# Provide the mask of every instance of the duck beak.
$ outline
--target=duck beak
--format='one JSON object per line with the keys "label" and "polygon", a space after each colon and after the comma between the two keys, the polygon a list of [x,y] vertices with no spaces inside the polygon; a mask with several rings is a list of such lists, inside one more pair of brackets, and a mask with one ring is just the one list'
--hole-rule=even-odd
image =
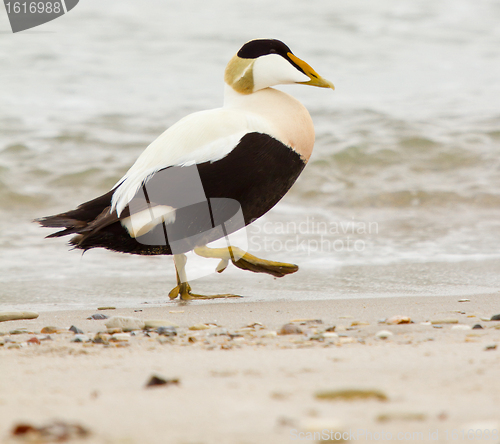
{"label": "duck beak", "polygon": [[287,55],[291,62],[301,70],[304,74],[308,76],[311,80],[306,82],[299,82],[297,83],[308,85],[325,88],[331,88],[333,91],[335,88],[333,83],[328,80],[321,77],[312,67],[302,60],[297,57],[293,54],[289,52]]}

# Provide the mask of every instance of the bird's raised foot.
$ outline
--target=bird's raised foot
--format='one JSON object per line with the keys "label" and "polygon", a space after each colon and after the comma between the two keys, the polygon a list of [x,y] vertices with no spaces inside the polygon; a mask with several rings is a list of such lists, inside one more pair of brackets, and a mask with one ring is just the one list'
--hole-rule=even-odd
{"label": "bird's raised foot", "polygon": [[217,299],[222,298],[241,297],[243,296],[231,294],[202,295],[195,294],[191,293],[191,286],[187,283],[183,283],[178,285],[171,290],[168,297],[172,300],[179,296],[180,300],[184,301],[193,300]]}
{"label": "bird's raised foot", "polygon": [[248,253],[236,247],[220,248],[210,248],[205,246],[195,248],[195,253],[203,257],[210,258],[218,258],[222,260],[217,267],[216,271],[220,273],[226,269],[229,259],[238,268],[258,273],[265,273],[270,274],[276,277],[281,277],[296,272],[300,268],[296,265],[287,263],[271,261],[259,258]]}

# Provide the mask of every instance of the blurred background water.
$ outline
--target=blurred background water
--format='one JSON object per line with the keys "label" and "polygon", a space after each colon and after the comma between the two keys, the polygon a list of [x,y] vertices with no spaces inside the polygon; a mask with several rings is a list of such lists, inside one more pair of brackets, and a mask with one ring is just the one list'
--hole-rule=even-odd
{"label": "blurred background water", "polygon": [[416,294],[466,294],[499,291],[500,277],[500,4],[495,0],[382,0],[375,2],[357,0],[236,3],[228,0],[172,2],[168,1],[84,0],[59,20],[13,35],[4,9],[0,8],[0,299],[4,307],[36,306],[41,309],[109,303],[163,302],[174,283],[172,259],[125,256],[104,251],[70,252],[63,240],[43,240],[47,232],[31,222],[34,218],[66,210],[109,190],[150,142],[177,120],[194,111],[221,106],[225,64],[246,40],[262,37],[282,39],[299,56],[336,85],[336,92],[301,86],[282,87],[306,104],[315,122],[317,138],[314,155],[304,173],[284,201],[249,231],[251,251],[266,257],[301,264],[301,271],[282,280],[231,270],[199,280],[195,285],[200,292],[238,292],[255,300],[283,298],[324,298]]}

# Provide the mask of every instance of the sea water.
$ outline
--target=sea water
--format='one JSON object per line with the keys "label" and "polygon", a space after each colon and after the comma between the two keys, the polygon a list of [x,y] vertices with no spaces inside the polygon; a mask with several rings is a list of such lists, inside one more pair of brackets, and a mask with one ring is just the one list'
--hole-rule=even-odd
{"label": "sea water", "polygon": [[296,85],[281,88],[301,100],[311,113],[317,131],[314,154],[300,179],[279,205],[246,232],[250,252],[266,258],[297,263],[301,268],[297,274],[279,279],[232,269],[215,276],[213,261],[192,261],[207,276],[192,283],[200,293],[233,291],[255,300],[449,294],[456,295],[499,291],[500,282],[500,4],[495,0],[378,0],[325,0],[240,3],[226,0],[171,2],[163,1],[85,0],[63,17],[34,29],[12,35],[5,11],[0,7],[0,302],[5,307],[55,308],[165,301],[175,283],[172,259],[164,257],[135,257],[103,251],[70,252],[64,239],[42,239],[49,231],[32,223],[33,219],[67,210],[110,190],[149,143],[187,113],[220,106],[223,99],[223,72],[227,62],[243,43],[253,38],[281,38],[292,51],[337,86],[335,91]]}

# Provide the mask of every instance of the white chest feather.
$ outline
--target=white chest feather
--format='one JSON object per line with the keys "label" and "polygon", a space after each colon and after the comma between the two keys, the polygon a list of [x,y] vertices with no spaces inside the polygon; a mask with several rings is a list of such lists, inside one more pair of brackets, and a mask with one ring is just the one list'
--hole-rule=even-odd
{"label": "white chest feather", "polygon": [[231,152],[245,134],[253,131],[271,135],[297,151],[306,162],[309,158],[314,144],[314,130],[311,118],[303,105],[288,94],[269,88],[247,95],[241,95],[227,86],[224,107],[212,110],[194,113],[182,119],[171,127],[150,144],[120,181],[112,199],[112,207],[120,214],[137,192],[146,179],[157,171],[171,166],[196,164],[209,161],[217,161]]}

